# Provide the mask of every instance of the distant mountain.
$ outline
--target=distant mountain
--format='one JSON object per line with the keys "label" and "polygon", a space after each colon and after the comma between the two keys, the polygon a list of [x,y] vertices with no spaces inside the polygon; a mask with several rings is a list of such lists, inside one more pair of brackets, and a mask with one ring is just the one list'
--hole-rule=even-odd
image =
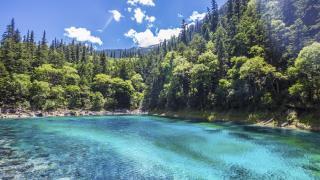
{"label": "distant mountain", "polygon": [[155,47],[157,46],[155,44],[154,46],[144,47],[134,47],[127,49],[107,49],[101,51],[104,52],[108,55],[107,56],[115,58],[122,58],[135,57],[147,54],[148,53]]}

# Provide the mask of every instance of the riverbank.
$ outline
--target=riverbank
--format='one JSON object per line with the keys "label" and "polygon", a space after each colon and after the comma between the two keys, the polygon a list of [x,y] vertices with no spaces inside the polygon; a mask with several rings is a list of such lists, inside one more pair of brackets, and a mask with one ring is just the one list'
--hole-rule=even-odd
{"label": "riverbank", "polygon": [[140,110],[132,110],[100,111],[78,110],[72,110],[60,109],[62,110],[50,111],[39,111],[17,110],[8,110],[5,112],[0,113],[0,119],[23,119],[39,117],[63,117],[86,116],[97,116],[120,115],[149,115],[165,117],[185,119],[191,119],[195,121],[212,122],[235,122],[249,124],[257,126],[278,128],[295,129],[313,131],[320,132],[320,124],[309,122],[319,122],[320,119],[316,119],[310,115],[304,115],[299,117],[293,113],[285,116],[280,116],[275,112],[263,112],[253,113],[234,111],[217,112],[205,111],[161,111],[144,112]]}
{"label": "riverbank", "polygon": [[26,118],[45,117],[61,117],[80,116],[96,116],[117,115],[136,115],[149,114],[140,110],[131,110],[133,111],[127,110],[106,111],[99,111],[79,110],[72,110],[60,109],[62,110],[50,111],[38,111],[18,110],[12,110],[4,112],[5,113],[0,113],[0,119],[22,119]]}
{"label": "riverbank", "polygon": [[311,115],[302,115],[298,116],[297,114],[293,113],[289,113],[286,115],[279,116],[277,112],[260,112],[254,113],[234,111],[217,112],[213,112],[205,111],[206,112],[198,111],[153,111],[149,113],[151,115],[165,117],[187,119],[191,119],[196,121],[213,122],[234,122],[264,127],[281,128],[287,129],[304,130],[311,131],[320,132],[320,124],[317,123],[320,122],[320,118],[317,119]]}

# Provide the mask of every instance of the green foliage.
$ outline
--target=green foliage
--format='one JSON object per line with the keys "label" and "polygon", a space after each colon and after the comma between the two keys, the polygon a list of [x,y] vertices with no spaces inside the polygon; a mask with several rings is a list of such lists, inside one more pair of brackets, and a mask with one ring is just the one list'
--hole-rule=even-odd
{"label": "green foliage", "polygon": [[47,82],[41,81],[37,81],[37,80],[33,82],[30,90],[31,96],[31,104],[32,108],[37,109],[38,109],[42,110],[46,108],[45,106],[47,102],[47,100],[50,94],[50,84]]}
{"label": "green foliage", "polygon": [[303,104],[310,106],[320,103],[320,47],[320,43],[314,43],[302,49],[300,53],[293,66],[289,70],[289,74],[296,79],[296,83],[289,88],[289,93],[293,96],[299,97]]}
{"label": "green foliage", "polygon": [[29,95],[29,91],[31,84],[30,76],[25,74],[13,74],[12,81],[12,83],[14,87],[13,89],[17,92],[14,92],[18,95],[22,96],[26,96],[27,97]]}
{"label": "green foliage", "polygon": [[143,92],[145,88],[145,84],[144,84],[142,76],[139,74],[135,74],[135,75],[130,78],[132,79],[130,79],[135,90],[139,92]]}
{"label": "green foliage", "polygon": [[320,23],[319,7],[315,1],[307,0],[272,0],[268,1],[254,0],[228,0],[225,6],[218,10],[217,3],[213,0],[208,12],[203,20],[192,25],[188,25],[183,21],[180,36],[169,39],[154,47],[131,50],[109,51],[95,51],[92,47],[73,41],[69,44],[55,39],[51,44],[47,43],[45,31],[39,44],[35,43],[32,30],[22,41],[20,33],[15,26],[14,20],[8,25],[1,39],[0,52],[0,107],[15,107],[28,108],[29,103],[33,109],[53,110],[61,108],[102,110],[103,109],[130,109],[143,108],[147,110],[163,109],[170,110],[178,110],[193,109],[205,111],[215,109],[227,110],[232,109],[244,109],[250,111],[265,109],[275,110],[290,107],[297,107],[310,110],[316,109],[320,103],[320,54],[320,42]]}
{"label": "green foliage", "polygon": [[210,51],[208,51],[204,53],[199,56],[198,61],[197,63],[201,63],[206,65],[210,67],[212,69],[214,69],[212,70],[219,68],[217,67],[218,65],[218,60],[217,56]]}
{"label": "green foliage", "polygon": [[232,83],[226,79],[220,79],[219,82],[219,87],[225,90],[230,89],[228,88],[232,87]]}
{"label": "green foliage", "polygon": [[199,53],[200,53],[200,54],[204,52],[206,49],[206,42],[204,38],[203,38],[198,34],[196,34],[193,38],[189,45],[191,49],[197,50],[195,51]]}
{"label": "green foliage", "polygon": [[6,68],[4,64],[0,62],[0,77],[5,77],[9,75],[8,70],[7,72]]}
{"label": "green foliage", "polygon": [[59,86],[54,86],[51,88],[50,95],[51,104],[54,105],[51,107],[51,111],[52,110],[60,108],[64,108],[65,107],[67,102],[66,103],[65,94],[65,90],[62,86],[58,85]]}
{"label": "green foliage", "polygon": [[48,82],[54,85],[58,85],[59,83],[63,82],[63,79],[64,73],[59,69],[54,68],[52,64],[43,64],[43,65],[37,68],[36,67],[34,72],[35,76],[35,79],[43,81]]}
{"label": "green foliage", "polygon": [[251,59],[250,59],[244,63],[240,69],[240,78],[245,79],[253,80],[256,84],[264,83],[266,77],[269,76],[274,76],[276,71],[275,67],[267,63],[266,63],[264,59],[260,57],[255,57]]}
{"label": "green foliage", "polygon": [[92,108],[90,109],[97,111],[99,111],[103,109],[105,104],[105,100],[103,96],[100,92],[95,92],[97,93],[92,93],[90,97],[92,104]]}
{"label": "green foliage", "polygon": [[79,86],[73,85],[69,85],[67,86],[66,86],[65,90],[66,98],[68,102],[68,108],[73,109],[81,108],[81,90]]}
{"label": "green foliage", "polygon": [[251,46],[249,54],[254,57],[256,56],[261,57],[265,57],[265,50],[261,47],[257,45],[256,45],[252,47]]}
{"label": "green foliage", "polygon": [[304,90],[304,85],[300,83],[297,83],[293,85],[289,88],[289,91],[290,95],[297,96],[303,96],[302,94]]}
{"label": "green foliage", "polygon": [[94,91],[98,91],[100,92],[106,97],[111,93],[110,90],[110,84],[112,83],[112,79],[111,76],[103,74],[99,74],[97,75],[96,75],[93,81],[93,89]]}
{"label": "green foliage", "polygon": [[[109,104],[109,108],[130,108],[131,106],[131,99],[133,94],[135,90],[130,80],[124,81],[123,79],[119,78],[110,78],[112,77],[104,74],[98,74],[94,79],[93,83],[93,87],[94,91],[97,91],[101,93],[106,99],[107,97],[107,104]],[[112,105],[110,105],[108,101],[109,100],[110,101]]]}
{"label": "green foliage", "polygon": [[55,50],[50,50],[49,53],[49,62],[50,64],[54,64],[55,66],[59,67],[63,66],[64,60],[64,54],[58,50],[54,49]]}

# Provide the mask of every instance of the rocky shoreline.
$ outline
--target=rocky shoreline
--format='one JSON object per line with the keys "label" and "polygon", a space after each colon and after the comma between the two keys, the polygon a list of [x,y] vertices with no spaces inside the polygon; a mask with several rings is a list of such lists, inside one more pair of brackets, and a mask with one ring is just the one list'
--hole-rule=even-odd
{"label": "rocky shoreline", "polygon": [[38,111],[18,110],[9,110],[4,112],[0,112],[0,119],[22,119],[26,118],[47,117],[68,117],[87,116],[96,116],[117,115],[140,115],[149,114],[146,112],[144,112],[140,110],[126,110],[106,111],[99,111],[79,110],[68,110],[62,109],[64,110],[48,111]]}
{"label": "rocky shoreline", "polygon": [[[22,119],[42,117],[68,117],[91,116],[97,116],[120,115],[151,115],[163,117],[177,118],[186,119],[196,119],[202,121],[213,122],[210,120],[208,120],[208,117],[192,116],[186,114],[182,116],[178,114],[164,113],[157,113],[153,112],[153,113],[146,112],[139,110],[125,110],[105,111],[101,111],[79,110],[70,110],[64,109],[53,111],[37,111],[19,110],[15,110],[11,109],[4,111],[0,112],[0,119]],[[277,126],[273,119],[268,121],[260,121],[255,123],[251,123],[253,125],[263,127],[281,128],[286,129],[304,130],[311,131],[320,132],[320,126],[312,126],[297,122],[290,124],[285,123],[281,126]],[[232,121],[237,122],[237,120],[222,120],[225,121]],[[248,123],[247,121],[241,121]]]}
{"label": "rocky shoreline", "polygon": [[184,112],[182,116],[180,113],[166,112],[168,113],[160,112],[152,112],[148,114],[150,114],[155,116],[173,118],[188,119],[192,119],[200,121],[209,122],[237,122],[260,127],[278,128],[283,129],[300,130],[305,131],[320,132],[320,126],[312,126],[299,122],[295,122],[291,123],[287,122],[277,125],[277,124],[273,118],[269,120],[260,120],[256,122],[251,122],[248,120],[241,120],[229,119],[228,117],[215,119],[211,119],[207,116],[202,114],[202,116],[191,114],[185,113]]}

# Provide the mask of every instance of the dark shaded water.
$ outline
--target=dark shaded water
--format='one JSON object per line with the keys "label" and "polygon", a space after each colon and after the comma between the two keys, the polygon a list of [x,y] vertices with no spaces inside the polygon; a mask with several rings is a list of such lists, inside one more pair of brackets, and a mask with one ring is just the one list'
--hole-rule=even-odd
{"label": "dark shaded water", "polygon": [[51,118],[22,120],[0,120],[0,179],[12,178],[21,179],[157,179],[299,179],[303,180],[312,179],[320,179],[320,135],[313,133],[228,124],[191,123],[164,118],[160,118],[148,116],[110,116],[106,117],[81,117]]}

